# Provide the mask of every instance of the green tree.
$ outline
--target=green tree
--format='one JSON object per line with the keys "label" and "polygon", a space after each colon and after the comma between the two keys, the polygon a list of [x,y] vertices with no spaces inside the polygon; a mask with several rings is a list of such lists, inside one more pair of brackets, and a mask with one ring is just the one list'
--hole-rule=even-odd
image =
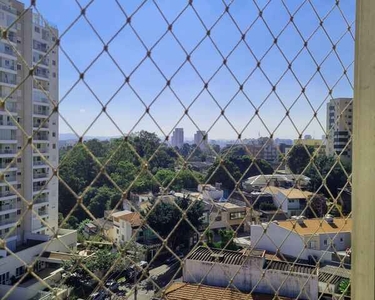
{"label": "green tree", "polygon": [[327,197],[331,197],[331,193],[335,198],[338,193],[338,188],[343,188],[347,181],[347,177],[343,169],[349,174],[351,173],[351,165],[344,165],[344,169],[342,168],[340,164],[336,162],[335,158],[322,155],[323,156],[316,157],[314,161],[315,166],[310,166],[307,170],[305,174],[306,176],[310,177],[310,190],[314,191],[318,191],[322,184],[322,178],[326,178],[326,184],[322,187],[321,192],[327,196]]}
{"label": "green tree", "polygon": [[340,293],[345,295],[349,296],[351,295],[350,280],[348,279],[342,279],[339,284],[338,289]]}
{"label": "green tree", "polygon": [[288,152],[287,163],[288,166],[291,171],[295,174],[301,174],[301,173],[308,165],[310,161],[310,155],[312,156],[314,152],[314,147],[310,146],[305,146],[301,144],[297,144]]}
{"label": "green tree", "polygon": [[232,230],[222,229],[218,231],[221,239],[220,244],[221,249],[232,250],[238,250],[238,248],[236,244],[234,242],[234,231]]}
{"label": "green tree", "polygon": [[[147,221],[149,226],[158,233],[161,237],[166,238],[177,225],[177,228],[168,240],[172,248],[183,243],[187,243],[192,234],[193,230],[187,221],[184,218],[179,224],[179,222],[182,217],[181,211],[173,204],[169,202],[164,202],[162,201],[157,204],[153,203],[153,205],[156,205],[148,217]],[[198,228],[202,222],[201,218],[203,213],[203,203],[199,201],[195,201],[185,216],[195,228]],[[188,208],[191,203],[190,199],[184,197],[175,199],[175,203],[184,211]],[[142,211],[145,216],[149,210]]]}

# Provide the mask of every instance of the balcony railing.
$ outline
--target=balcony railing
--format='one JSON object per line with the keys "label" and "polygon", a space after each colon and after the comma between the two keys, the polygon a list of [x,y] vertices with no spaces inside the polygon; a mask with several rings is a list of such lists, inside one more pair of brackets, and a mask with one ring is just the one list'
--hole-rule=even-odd
{"label": "balcony railing", "polygon": [[39,150],[38,148],[38,152],[35,148],[33,151],[33,153],[39,154],[40,153],[45,154],[49,152],[49,149],[47,148],[40,148]]}
{"label": "balcony railing", "polygon": [[6,4],[2,2],[0,2],[0,8],[3,10],[13,14],[17,14],[17,10],[9,5],[10,4]]}
{"label": "balcony railing", "polygon": [[5,180],[8,182],[12,182],[17,180],[17,177],[15,176],[8,176],[10,177],[5,177]]}
{"label": "balcony railing", "polygon": [[48,203],[49,199],[48,201],[48,197],[44,197],[40,198],[36,198],[38,199],[34,200],[34,204],[47,203]]}
{"label": "balcony railing", "polygon": [[15,154],[17,153],[16,149],[0,149],[0,154]]}
{"label": "balcony railing", "polygon": [[0,67],[3,68],[15,71],[16,70],[16,66],[14,62],[13,63],[9,63],[9,60],[7,64],[6,61],[2,59],[0,61]]}
{"label": "balcony railing", "polygon": [[4,211],[9,210],[15,209],[17,208],[16,203],[12,203],[14,204],[0,205],[0,213]]}
{"label": "balcony railing", "polygon": [[34,173],[33,176],[34,179],[47,178],[49,177],[49,173]]}
{"label": "balcony railing", "polygon": [[6,219],[0,220],[0,226],[6,225],[9,224],[16,223],[17,221],[17,219],[15,218],[8,218],[10,219]]}
{"label": "balcony railing", "polygon": [[0,198],[3,197],[13,196],[16,195],[13,191],[1,191],[0,194]]}
{"label": "balcony railing", "polygon": [[43,141],[48,141],[49,139],[48,135],[38,135],[40,134],[34,136],[34,140]]}
{"label": "balcony railing", "polygon": [[49,110],[47,109],[35,109],[34,107],[34,114],[43,115],[48,116],[49,114]]}
{"label": "balcony railing", "polygon": [[33,165],[36,166],[46,165],[46,162],[44,161],[35,161],[34,160]]}
{"label": "balcony railing", "polygon": [[47,188],[47,185],[43,185],[45,184],[41,185],[34,185],[33,187],[33,191],[36,192],[43,190],[47,190],[48,186]]}
{"label": "balcony railing", "polygon": [[3,120],[0,119],[0,126],[16,126],[14,122],[13,121],[9,121]]}
{"label": "balcony railing", "polygon": [[0,163],[0,169],[3,169],[8,168],[6,167],[12,168],[16,167],[16,163]]}
{"label": "balcony railing", "polygon": [[13,136],[13,134],[9,136],[0,136],[0,141],[16,140],[17,138],[15,134]]}
{"label": "balcony railing", "polygon": [[34,122],[33,125],[34,128],[40,128],[38,127],[43,128],[49,128],[49,126],[48,122],[43,123],[43,125],[41,126],[42,123]]}

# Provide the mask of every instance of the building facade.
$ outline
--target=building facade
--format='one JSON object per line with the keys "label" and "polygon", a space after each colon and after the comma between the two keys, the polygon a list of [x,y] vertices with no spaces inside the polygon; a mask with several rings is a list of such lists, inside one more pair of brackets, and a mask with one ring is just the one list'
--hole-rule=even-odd
{"label": "building facade", "polygon": [[182,148],[182,147],[184,143],[184,132],[183,128],[175,128],[171,139],[171,143],[172,147]]}
{"label": "building facade", "polygon": [[[24,5],[17,1],[10,0],[1,2],[0,9],[0,26],[8,29],[8,36],[0,40],[0,96],[5,103],[0,110],[0,167],[5,179],[0,181],[0,238],[6,237],[7,246],[14,251],[18,245],[24,243],[35,234],[48,234],[48,228],[40,220],[36,214],[53,228],[57,230],[58,214],[58,181],[56,177],[51,178],[52,174],[50,166],[46,163],[47,159],[52,167],[57,167],[58,161],[58,113],[53,113],[54,103],[58,102],[58,49],[53,47],[58,34],[57,29],[44,22],[40,17],[29,10],[18,20],[18,15],[24,11]],[[28,201],[33,201],[33,212],[28,209],[28,204],[16,195],[15,189]],[[10,229],[17,226],[18,217],[27,211],[18,227],[10,233]],[[16,54],[16,50],[21,54],[22,59]],[[33,72],[28,71],[33,66]],[[17,152],[22,152],[17,158]]]}
{"label": "building facade", "polygon": [[208,133],[207,135],[206,131],[197,131],[194,135],[194,144],[199,145],[199,148],[204,151],[208,149]]}
{"label": "building facade", "polygon": [[341,153],[342,160],[350,161],[352,157],[352,144],[348,143],[350,139],[353,128],[353,103],[352,98],[337,98],[330,100],[327,104],[327,129],[326,154],[329,156],[337,155]]}
{"label": "building facade", "polygon": [[[5,102],[0,109],[0,170],[3,175],[0,181],[0,238],[5,238],[8,248],[14,251],[20,246],[39,236],[50,236],[50,230],[40,219],[44,220],[53,230],[58,228],[58,179],[52,176],[51,166],[56,168],[58,164],[58,115],[53,109],[58,100],[58,49],[54,46],[58,32],[56,28],[44,22],[41,17],[30,10],[26,11],[22,3],[14,0],[5,0],[0,3],[0,26],[7,29],[7,39],[3,34],[0,44],[0,92],[1,100]],[[33,211],[29,210],[27,201],[33,203]],[[21,215],[23,220],[16,226]],[[17,195],[15,191],[22,195],[23,199]],[[16,51],[23,57],[17,56]]]}

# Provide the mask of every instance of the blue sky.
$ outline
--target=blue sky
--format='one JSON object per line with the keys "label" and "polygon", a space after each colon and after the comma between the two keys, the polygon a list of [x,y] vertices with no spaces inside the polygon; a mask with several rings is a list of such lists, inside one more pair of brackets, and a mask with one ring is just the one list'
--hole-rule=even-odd
{"label": "blue sky", "polygon": [[[209,38],[205,39],[191,55],[191,61],[195,69],[187,62],[171,80],[171,87],[182,103],[187,106],[197,97],[204,85],[202,79],[207,81],[221,65],[224,57],[231,53],[227,60],[227,67],[223,66],[209,84],[209,92],[203,91],[188,111],[195,124],[185,116],[177,126],[185,128],[185,136],[192,137],[197,128],[207,131],[219,116],[221,111],[213,98],[223,107],[233,98],[232,102],[224,113],[239,133],[252,120],[243,133],[244,139],[268,134],[262,120],[271,132],[275,130],[275,136],[283,138],[297,138],[297,132],[287,118],[278,126],[286,113],[278,98],[289,108],[301,93],[301,88],[291,71],[287,71],[288,64],[275,45],[261,61],[261,68],[254,71],[256,60],[253,55],[260,59],[275,40],[269,30],[276,37],[291,18],[280,0],[272,0],[264,10],[263,16],[269,28],[259,18],[245,36],[246,44],[242,41],[232,53],[232,50],[241,39],[241,34],[227,13],[211,30],[211,37],[221,54],[217,50]],[[105,103],[112,97],[107,112],[123,133],[144,129],[161,133],[151,118],[147,115],[137,124],[145,109],[139,98],[148,106],[165,86],[166,81],[149,58],[130,76],[131,89],[126,83],[114,98],[113,94],[124,84],[124,76],[105,52],[85,73],[85,80],[97,97]],[[334,43],[346,32],[336,49],[344,66],[350,66],[354,57],[354,41],[347,30],[348,26],[337,6],[324,21],[324,30],[319,25],[319,20],[308,0],[294,16],[294,22],[304,38],[308,39],[315,30],[319,28],[309,40],[308,49],[319,65],[333,48],[325,30]],[[60,98],[65,97],[60,107],[60,111],[67,121],[81,136],[101,112],[101,106],[82,81],[67,95],[68,91],[78,78],[78,73],[64,54],[60,51]],[[225,10],[222,0],[194,0],[193,5],[205,26],[201,22],[192,8],[188,7],[173,25],[173,32],[186,51],[190,53],[206,33],[205,27],[210,28]],[[328,95],[328,88],[318,73],[306,87],[305,96],[301,96],[289,112],[295,126],[306,134],[321,138],[323,131],[316,119],[310,123],[313,113],[306,97],[316,109],[322,105],[317,117],[325,128],[325,100]],[[62,38],[61,46],[80,71],[84,71],[103,49],[103,45],[84,18],[80,18]],[[146,50],[129,25],[125,27],[109,45],[109,53],[127,76],[146,55]],[[87,9],[86,15],[106,44],[123,25],[126,19],[114,0],[95,0]],[[167,31],[167,24],[153,2],[148,0],[133,16],[131,24],[145,45],[149,48]],[[170,78],[186,59],[186,54],[170,32],[152,49],[151,57],[166,77]],[[37,0],[37,6],[44,17],[58,26],[61,34],[80,15],[80,8],[74,0]],[[156,100],[150,108],[150,113],[165,133],[169,133],[183,115],[184,109],[168,87]],[[258,16],[258,9],[253,0],[234,0],[228,11],[244,33]],[[278,45],[287,59],[292,60],[303,47],[303,42],[293,25],[289,24],[278,39]],[[305,47],[291,67],[301,84],[305,85],[316,71],[316,66]],[[321,66],[321,72],[330,89],[343,74],[343,67],[333,51]],[[92,136],[116,136],[122,134],[106,115],[102,114],[86,134]],[[166,19],[171,23],[187,4],[185,0],[155,0]],[[211,139],[236,139],[237,134],[225,119],[221,117],[208,133]],[[343,78],[333,89],[333,97],[351,97],[353,93],[347,78]],[[310,0],[322,19],[336,3],[332,0]],[[340,8],[349,23],[353,23],[355,12],[355,0],[340,1]],[[130,15],[143,1],[119,0],[125,12]],[[292,14],[305,1],[299,0],[283,0]],[[60,119],[60,133],[72,132],[64,121]],[[252,73],[243,86],[243,92],[239,92],[239,85],[230,72],[242,83]],[[259,110],[260,119],[254,115],[255,109],[271,94]],[[354,70],[352,65],[348,70],[348,77],[352,80]],[[261,8],[269,1],[257,0],[256,4]],[[272,93],[272,86],[278,81],[276,93]],[[79,1],[83,7],[90,1]]]}

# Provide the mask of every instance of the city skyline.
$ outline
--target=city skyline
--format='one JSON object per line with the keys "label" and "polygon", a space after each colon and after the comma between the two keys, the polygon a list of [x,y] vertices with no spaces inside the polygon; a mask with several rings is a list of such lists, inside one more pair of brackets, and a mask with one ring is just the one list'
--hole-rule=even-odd
{"label": "city skyline", "polygon": [[[85,80],[96,96],[81,82],[65,97],[66,93],[80,76],[64,54],[66,52],[81,72],[102,52],[103,44],[87,22],[82,17],[67,31],[62,40],[60,83],[60,98],[64,98],[59,111],[79,136],[83,134],[90,136],[117,136],[142,130],[155,131],[160,136],[171,133],[174,126],[185,128],[185,132],[207,131],[212,139],[236,139],[239,132],[248,138],[271,135],[294,139],[298,134],[294,126],[301,132],[318,137],[324,135],[326,104],[330,97],[352,97],[352,87],[347,78],[352,80],[353,74],[352,60],[354,51],[352,37],[354,25],[349,33],[345,21],[336,11],[324,20],[324,28],[330,35],[334,43],[339,40],[336,50],[342,60],[343,66],[338,62],[334,52],[328,52],[330,41],[319,24],[319,19],[304,5],[293,18],[305,39],[309,39],[308,49],[320,65],[321,76],[316,73],[316,65],[303,45],[302,39],[290,25],[280,36],[277,43],[282,53],[274,46],[266,52],[275,40],[260,19],[246,34],[246,41],[258,60],[267,52],[260,65],[262,69],[256,68],[257,64],[229,16],[224,15],[212,31],[213,44],[207,37],[191,56],[191,63],[197,67],[198,75],[190,64],[185,64],[172,80],[170,86],[177,96],[178,100],[170,89],[165,89],[148,111],[160,127],[159,129],[147,113],[138,124],[145,111],[140,99],[148,106],[165,85],[166,81],[156,68],[155,63],[167,78],[171,77],[187,57],[172,35],[168,32],[150,54],[155,64],[147,58],[132,76],[129,82],[138,96],[131,89],[129,85],[125,85],[112,100],[106,111],[112,119],[101,113],[101,106],[95,97],[104,102],[108,101],[123,83],[123,75],[106,52],[99,57],[85,75]],[[125,27],[109,45],[109,53],[126,75],[143,59],[147,52],[129,26]],[[86,9],[86,16],[105,43],[122,27],[126,19],[116,3],[97,0]],[[133,17],[132,25],[146,47],[151,47],[168,28],[154,4],[146,2]],[[205,29],[189,7],[174,24],[173,31],[186,50],[190,52],[205,34]],[[38,7],[44,17],[54,21],[62,32],[79,15],[80,9],[75,3],[41,1]],[[245,31],[257,15],[257,8],[250,2],[234,2],[230,7],[230,11],[236,19],[241,30]],[[264,17],[276,37],[283,29],[283,25],[288,23],[288,12],[280,6],[271,4],[264,10]],[[199,13],[203,15],[209,28],[223,12],[225,7],[220,3],[207,3],[196,1],[194,5]],[[178,101],[188,106],[204,87],[202,80],[208,80],[222,64],[222,59],[215,45],[220,49],[221,54],[228,57],[227,68],[223,66],[188,111],[198,128],[184,114],[184,109]],[[167,5],[163,1],[159,4],[170,23],[184,7],[185,1],[176,1]],[[253,76],[244,84],[243,92],[237,94],[225,111],[226,120],[221,114],[221,110],[239,90],[239,85],[229,71],[242,83],[251,72]],[[350,24],[354,18],[353,2],[341,3]],[[126,13],[132,13],[139,3],[130,1],[125,3],[120,2]],[[318,13],[322,18],[329,12],[329,5],[319,0]],[[292,64],[293,72],[300,82],[295,79],[283,55],[290,61],[298,54],[297,48],[302,51]],[[72,131],[62,119],[60,132],[68,133]],[[290,109],[289,115],[293,122],[284,116],[285,110],[280,100]],[[270,93],[269,99],[260,107],[258,115],[254,115],[256,110],[252,105],[258,108]],[[310,122],[314,114],[310,104],[318,110],[317,118]],[[291,12],[299,8],[296,4],[288,3]],[[334,86],[331,96],[322,76],[330,87]],[[300,96],[302,87],[308,83],[304,95]],[[272,86],[277,83],[276,91],[272,93]],[[219,118],[214,128],[209,127]],[[253,119],[244,131],[243,130],[251,118]],[[86,5],[88,1],[80,1],[81,5]],[[265,1],[260,1],[259,6],[265,5]],[[258,40],[256,44],[250,43],[254,39]],[[89,125],[98,117],[93,126]],[[237,48],[230,53],[239,41]],[[75,51],[76,47],[83,51]],[[342,76],[346,67],[346,75]]]}

